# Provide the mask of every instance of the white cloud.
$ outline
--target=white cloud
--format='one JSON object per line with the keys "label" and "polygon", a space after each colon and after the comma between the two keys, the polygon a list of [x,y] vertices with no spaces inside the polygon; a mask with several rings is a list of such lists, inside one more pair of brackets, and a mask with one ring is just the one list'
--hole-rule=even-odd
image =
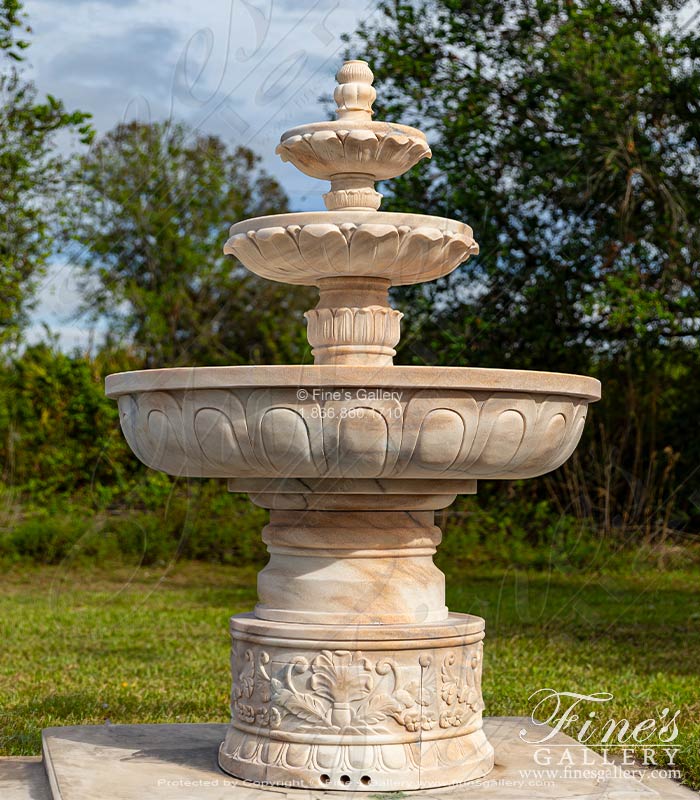
{"label": "white cloud", "polygon": [[81,299],[77,269],[68,262],[56,262],[50,266],[38,289],[36,307],[31,324],[26,332],[27,341],[31,344],[48,340],[47,327],[51,334],[57,336],[60,346],[68,352],[76,348],[83,350],[100,341],[104,333],[105,328],[104,324],[98,324],[79,317]]}
{"label": "white cloud", "polygon": [[[355,28],[359,19],[366,19],[374,8],[363,0],[318,0],[303,4],[290,0],[228,0],[224,2],[193,3],[188,0],[144,0],[126,3],[118,0],[27,0],[26,9],[34,32],[29,57],[37,87],[64,100],[68,107],[92,112],[98,132],[105,132],[124,119],[182,119],[203,131],[217,134],[232,145],[246,144],[263,157],[263,166],[282,183],[295,210],[323,209],[321,196],[328,184],[304,176],[273,153],[282,131],[299,124],[327,118],[320,96],[332,93],[334,71],[340,66],[344,45],[339,35]],[[50,321],[66,342],[82,341],[86,331],[55,312],[77,307],[77,287],[63,281],[64,270],[51,270],[34,315],[32,335],[39,335],[41,321]],[[226,220],[222,220],[222,241],[226,234]]]}

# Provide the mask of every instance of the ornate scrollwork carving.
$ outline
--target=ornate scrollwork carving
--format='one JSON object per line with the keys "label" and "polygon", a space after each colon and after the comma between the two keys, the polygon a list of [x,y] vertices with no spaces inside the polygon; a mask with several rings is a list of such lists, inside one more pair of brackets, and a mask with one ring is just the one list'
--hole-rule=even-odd
{"label": "ornate scrollwork carving", "polygon": [[275,675],[265,669],[270,657],[265,651],[246,648],[243,654],[243,662],[234,681],[232,709],[234,721],[294,731],[298,733],[367,734],[393,733],[399,727],[411,732],[466,726],[483,708],[481,693],[481,643],[469,647],[458,667],[456,652],[450,651],[443,656],[439,671],[433,668],[434,657],[427,653],[419,654],[410,665],[385,656],[372,660],[359,651],[323,650],[312,659],[302,655],[292,656],[286,666]]}

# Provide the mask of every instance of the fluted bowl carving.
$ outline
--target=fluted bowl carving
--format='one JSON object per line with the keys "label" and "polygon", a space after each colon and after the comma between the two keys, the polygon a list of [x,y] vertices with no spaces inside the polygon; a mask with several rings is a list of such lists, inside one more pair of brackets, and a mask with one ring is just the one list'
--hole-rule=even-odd
{"label": "fluted bowl carving", "polygon": [[233,225],[223,251],[238,258],[249,270],[267,279],[293,284],[316,285],[321,278],[347,276],[380,277],[389,279],[394,286],[434,280],[451,272],[479,250],[469,226],[456,220],[420,215],[377,212],[334,211],[285,214],[251,219]]}
{"label": "fluted bowl carving", "polygon": [[431,152],[424,135],[405,126],[393,128],[387,125],[375,124],[375,129],[357,129],[329,128],[338,123],[329,123],[327,128],[318,130],[305,130],[299,133],[287,133],[275,150],[284,162],[288,161],[307,175],[320,179],[330,180],[339,173],[353,173],[370,175],[374,180],[383,180],[395,177],[407,171],[422,159],[431,157]]}
{"label": "fluted bowl carving", "polygon": [[598,381],[578,376],[513,371],[398,367],[389,368],[363,386],[357,384],[366,368],[318,367],[296,368],[298,380],[291,385],[259,385],[294,380],[294,367],[250,367],[159,370],[111,375],[107,380],[107,394],[118,397],[122,430],[132,450],[147,466],[174,475],[199,477],[396,478],[523,479],[540,475],[558,467],[571,455],[581,436],[589,402],[599,399]]}

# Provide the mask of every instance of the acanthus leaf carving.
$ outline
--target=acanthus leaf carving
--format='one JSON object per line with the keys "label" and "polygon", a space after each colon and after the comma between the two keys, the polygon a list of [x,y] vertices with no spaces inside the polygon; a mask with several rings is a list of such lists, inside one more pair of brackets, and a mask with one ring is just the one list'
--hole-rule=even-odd
{"label": "acanthus leaf carving", "polygon": [[[391,722],[411,733],[464,725],[483,709],[480,682],[480,643],[470,647],[464,669],[455,670],[456,657],[453,651],[445,655],[439,671],[433,669],[433,659],[425,654],[420,655],[412,669],[385,656],[373,662],[360,651],[324,650],[310,660],[302,656],[293,657],[276,677],[262,669],[263,659],[270,659],[266,653],[255,656],[250,648],[245,651],[234,694],[237,698],[232,707],[234,718],[244,723],[284,728],[298,732],[357,733],[369,734],[392,733]],[[404,676],[407,672],[419,676],[407,680]]]}

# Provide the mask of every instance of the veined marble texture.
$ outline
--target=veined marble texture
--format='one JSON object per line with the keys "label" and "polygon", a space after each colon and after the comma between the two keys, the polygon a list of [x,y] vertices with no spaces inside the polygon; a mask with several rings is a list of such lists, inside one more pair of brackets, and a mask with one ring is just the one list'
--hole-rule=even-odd
{"label": "veined marble texture", "polygon": [[482,730],[483,701],[481,691],[483,622],[479,617],[454,614],[438,625],[388,626],[306,626],[313,642],[298,640],[299,628],[289,635],[284,624],[257,620],[250,615],[239,615],[231,619],[233,688],[231,698],[232,724],[220,749],[219,764],[233,774],[246,774],[247,779],[310,787],[345,784],[380,791],[426,788],[464,781],[487,773],[493,765],[493,751]]}
{"label": "veined marble texture", "polygon": [[583,376],[530,371],[445,367],[394,367],[402,313],[390,307],[389,288],[439,279],[479,252],[472,229],[464,222],[431,215],[377,212],[381,198],[374,181],[397,176],[431,154],[424,134],[415,128],[372,120],[373,74],[365,61],[348,61],[337,71],[336,120],[305,124],[284,133],[277,152],[308,175],[329,180],[325,212],[290,213],[245,220],[232,226],[224,250],[256,274],[271,280],[319,287],[319,304],[306,315],[315,365],[177,368],[108,375],[107,394],[118,400],[122,430],[133,451],[147,466],[178,476],[226,478],[231,491],[248,491],[255,503],[272,511],[262,534],[271,558],[259,575],[256,611],[232,617],[232,721],[218,754],[221,769],[246,780],[299,788],[381,792],[436,787],[482,778],[492,768],[495,756],[482,728],[482,618],[450,613],[445,604],[445,577],[431,560],[442,536],[433,516],[459,493],[475,493],[478,479],[527,479],[556,469],[572,454],[581,436],[589,404],[600,398],[600,382]]}
{"label": "veined marble texture", "polygon": [[401,213],[338,210],[323,212],[302,212],[249,219],[232,226],[223,252],[238,258],[250,271],[268,279],[291,284],[316,285],[322,278],[352,276],[387,278],[393,285],[405,285],[434,280],[450,273],[479,250],[471,228],[464,223],[446,218]]}
{"label": "veined marble texture", "polygon": [[429,389],[397,389],[390,397],[373,398],[368,390],[339,386],[340,399],[314,399],[313,388],[241,388],[134,392],[118,397],[122,430],[133,451],[147,466],[178,476],[297,478],[417,478],[510,479],[531,477],[553,470],[567,459],[580,439],[586,417],[588,400],[559,394]]}

